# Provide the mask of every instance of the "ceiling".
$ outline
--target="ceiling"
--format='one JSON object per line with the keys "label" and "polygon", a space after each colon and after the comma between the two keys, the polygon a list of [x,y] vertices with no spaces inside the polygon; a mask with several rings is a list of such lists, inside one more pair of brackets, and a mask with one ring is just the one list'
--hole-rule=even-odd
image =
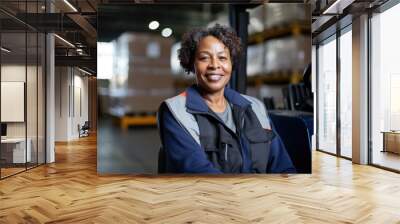
{"label": "ceiling", "polygon": [[[25,46],[20,34],[26,31],[53,32],[74,45],[75,49],[57,37],[56,40],[56,63],[63,64],[73,63],[75,65],[80,61],[93,70],[96,70],[96,41],[109,41],[113,40],[126,31],[159,33],[160,30],[152,31],[148,29],[148,25],[151,20],[156,20],[160,22],[160,28],[170,26],[173,30],[172,38],[179,39],[183,32],[193,27],[204,26],[210,21],[218,19],[220,14],[228,15],[228,4],[199,4],[205,1],[197,1],[175,0],[173,4],[167,4],[165,0],[38,0],[32,1],[10,0],[0,0],[0,26],[3,33],[9,33],[4,37],[14,41],[14,45]],[[321,12],[336,0],[270,0],[269,2],[294,2],[311,4],[313,11],[313,22],[320,18]],[[354,11],[361,10],[374,4],[381,4],[387,0],[355,0],[350,8]],[[243,3],[256,5],[266,1],[252,0],[248,1],[238,0],[217,0],[213,2],[222,3],[226,2],[235,3]],[[82,49],[82,53],[78,55],[77,48]],[[314,33],[318,34],[322,29],[322,27]],[[12,46],[16,49],[23,49],[16,46]],[[28,52],[32,51],[28,46]]]}
{"label": "ceiling", "polygon": [[[98,41],[110,41],[117,38],[121,34],[125,32],[137,32],[156,33],[160,34],[160,30],[166,27],[172,28],[173,32],[171,38],[180,39],[182,34],[190,28],[197,27],[201,27],[207,25],[210,21],[214,20],[222,13],[228,16],[228,6],[224,4],[212,5],[206,4],[167,5],[150,5],[143,4],[139,5],[100,5],[98,11]],[[154,20],[157,20],[160,24],[160,28],[153,31],[148,28],[149,23]]]}

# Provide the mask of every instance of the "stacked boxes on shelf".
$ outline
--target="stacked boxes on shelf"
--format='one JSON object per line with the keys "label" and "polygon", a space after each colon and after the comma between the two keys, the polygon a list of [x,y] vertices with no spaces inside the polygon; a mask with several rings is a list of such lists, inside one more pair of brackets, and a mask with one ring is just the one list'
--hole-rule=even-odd
{"label": "stacked boxes on shelf", "polygon": [[112,79],[110,84],[111,106],[111,113],[120,116],[126,115],[147,114],[151,114],[156,112],[161,102],[165,99],[174,95],[173,84],[174,80],[172,75],[170,63],[171,49],[174,40],[170,38],[164,38],[157,34],[139,33],[125,33],[118,38],[116,46],[117,58],[115,66],[115,74]]}
{"label": "stacked boxes on shelf", "polygon": [[309,20],[310,16],[310,10],[305,10],[307,6],[303,4],[283,3],[276,4],[272,3],[268,3],[249,10],[250,17],[249,32],[250,35],[257,32],[283,26],[288,25],[296,21],[300,21],[298,22]]}
{"label": "stacked boxes on shelf", "polygon": [[264,21],[264,29],[268,29],[274,27],[292,23],[294,21],[304,21],[311,18],[307,10],[305,10],[306,5],[302,4],[285,3],[281,3],[279,4],[265,4],[264,7],[267,20],[266,18]]}
{"label": "stacked boxes on shelf", "polygon": [[247,75],[250,76],[248,90],[250,94],[261,99],[272,99],[276,108],[283,109],[284,106],[282,89],[286,87],[288,83],[294,83],[298,82],[304,69],[311,61],[311,18],[309,6],[302,4],[295,4],[291,3],[287,4],[282,3],[278,4],[271,3],[265,4],[249,10],[249,42],[247,54]]}
{"label": "stacked boxes on shelf", "polygon": [[307,34],[303,34],[297,29],[302,29],[311,25],[310,16],[310,12],[304,4],[274,4],[272,3],[259,6],[253,9],[249,10],[250,16],[249,35],[256,35],[258,40],[254,43],[248,46],[248,61],[247,72],[249,76],[258,75],[264,75],[280,73],[289,73],[302,71],[311,60],[311,36]]}
{"label": "stacked boxes on shelf", "polygon": [[278,39],[273,39],[265,43],[265,63],[264,72],[268,74],[269,73],[273,73],[281,71],[302,71],[310,61],[311,56],[311,52],[310,48],[311,44],[311,40],[309,36],[298,35],[298,36],[280,38]]}
{"label": "stacked boxes on shelf", "polygon": [[261,74],[264,72],[265,62],[265,51],[264,47],[265,45],[261,43],[262,44],[257,44],[248,46],[247,51],[247,75],[250,76]]}

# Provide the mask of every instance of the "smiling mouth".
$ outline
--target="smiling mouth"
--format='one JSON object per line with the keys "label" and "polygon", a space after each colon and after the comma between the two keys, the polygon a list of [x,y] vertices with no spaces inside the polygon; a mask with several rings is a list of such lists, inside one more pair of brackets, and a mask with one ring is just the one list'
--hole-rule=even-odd
{"label": "smiling mouth", "polygon": [[220,74],[207,74],[205,75],[207,79],[207,80],[212,81],[217,81],[221,80],[224,75]]}

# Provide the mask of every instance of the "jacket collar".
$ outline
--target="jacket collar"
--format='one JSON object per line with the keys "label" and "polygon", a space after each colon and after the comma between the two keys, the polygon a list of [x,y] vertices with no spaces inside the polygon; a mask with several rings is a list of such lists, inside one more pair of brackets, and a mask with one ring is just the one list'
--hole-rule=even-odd
{"label": "jacket collar", "polygon": [[[186,106],[188,109],[200,112],[208,112],[209,108],[205,101],[201,96],[199,91],[200,91],[197,85],[193,85],[187,89],[186,92]],[[246,108],[251,105],[251,102],[246,99],[239,93],[227,87],[225,87],[224,91],[224,95],[229,102],[240,107],[245,108]]]}

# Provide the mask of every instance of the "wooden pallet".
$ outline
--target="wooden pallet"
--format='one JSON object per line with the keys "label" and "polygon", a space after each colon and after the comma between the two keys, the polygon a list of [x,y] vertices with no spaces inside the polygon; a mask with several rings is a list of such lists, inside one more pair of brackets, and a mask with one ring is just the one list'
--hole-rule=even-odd
{"label": "wooden pallet", "polygon": [[133,115],[131,116],[124,116],[119,118],[119,122],[120,126],[123,130],[127,130],[129,127],[130,126],[150,126],[157,125],[157,120],[155,115]]}

